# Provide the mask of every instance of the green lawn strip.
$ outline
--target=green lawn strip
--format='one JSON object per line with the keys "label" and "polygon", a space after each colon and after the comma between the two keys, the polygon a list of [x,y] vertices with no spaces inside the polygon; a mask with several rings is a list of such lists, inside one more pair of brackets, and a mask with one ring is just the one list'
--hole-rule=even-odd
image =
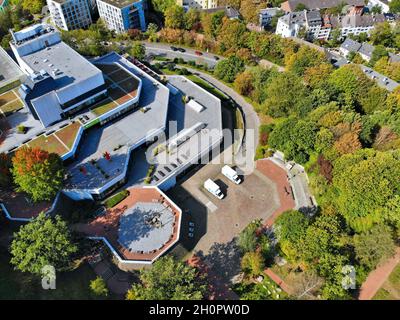
{"label": "green lawn strip", "polygon": [[113,109],[118,106],[117,105],[114,101],[110,100],[112,99],[107,98],[98,103],[94,106],[91,109],[91,110],[95,115],[100,116]]}
{"label": "green lawn strip", "polygon": [[207,82],[195,75],[188,75],[184,77],[186,77],[193,82],[215,96],[222,100],[227,100],[228,98],[220,91],[211,85]]}
{"label": "green lawn strip", "polygon": [[0,108],[2,111],[6,116],[10,114],[23,108],[24,105],[23,104],[19,99],[16,100],[11,102],[1,107]]}
{"label": "green lawn strip", "polygon": [[55,153],[61,156],[65,154],[65,153],[69,151],[53,134],[52,134],[48,136],[42,135],[31,141],[28,144],[30,148],[39,148],[44,150],[50,153]]}
{"label": "green lawn strip", "polygon": [[127,190],[123,190],[105,200],[105,205],[107,208],[111,208],[115,206],[129,196],[129,191]]}
{"label": "green lawn strip", "polygon": [[72,148],[78,132],[81,126],[78,121],[63,128],[57,132],[55,133],[60,140],[70,149]]}

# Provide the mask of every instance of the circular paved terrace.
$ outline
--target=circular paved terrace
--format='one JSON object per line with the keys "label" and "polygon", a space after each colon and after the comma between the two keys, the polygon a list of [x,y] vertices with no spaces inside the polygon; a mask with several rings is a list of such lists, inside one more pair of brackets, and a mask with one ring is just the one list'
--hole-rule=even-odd
{"label": "circular paved terrace", "polygon": [[126,210],[120,219],[120,223],[118,233],[118,242],[130,252],[146,253],[161,249],[170,239],[173,235],[173,229],[175,224],[173,211],[170,208],[159,202],[154,203],[150,202],[137,202],[134,206]]}

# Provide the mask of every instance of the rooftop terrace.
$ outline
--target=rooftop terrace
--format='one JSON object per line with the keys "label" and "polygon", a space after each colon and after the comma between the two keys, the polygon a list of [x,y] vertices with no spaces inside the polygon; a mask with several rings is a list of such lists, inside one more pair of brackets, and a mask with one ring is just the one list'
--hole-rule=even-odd
{"label": "rooftop terrace", "polygon": [[180,226],[182,211],[166,195],[157,188],[153,187],[145,187],[143,188],[133,188],[129,189],[130,195],[118,205],[108,211],[103,215],[98,217],[89,224],[81,224],[77,226],[77,230],[89,236],[106,239],[123,260],[127,260],[146,261],[151,262],[173,246],[179,239]]}

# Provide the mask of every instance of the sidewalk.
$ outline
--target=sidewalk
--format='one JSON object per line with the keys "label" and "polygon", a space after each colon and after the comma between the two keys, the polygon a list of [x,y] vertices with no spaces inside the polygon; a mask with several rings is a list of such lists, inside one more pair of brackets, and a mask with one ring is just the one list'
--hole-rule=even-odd
{"label": "sidewalk", "polygon": [[394,256],[386,261],[385,263],[379,266],[373,271],[369,275],[366,280],[362,285],[360,289],[360,293],[358,299],[361,300],[371,300],[382,286],[385,282],[393,270],[400,261],[400,247],[398,247]]}
{"label": "sidewalk", "polygon": [[271,278],[271,280],[275,282],[277,285],[281,287],[283,291],[284,291],[289,295],[293,294],[292,293],[292,290],[290,286],[283,281],[285,280],[282,279],[269,268],[268,268],[264,270],[264,273]]}

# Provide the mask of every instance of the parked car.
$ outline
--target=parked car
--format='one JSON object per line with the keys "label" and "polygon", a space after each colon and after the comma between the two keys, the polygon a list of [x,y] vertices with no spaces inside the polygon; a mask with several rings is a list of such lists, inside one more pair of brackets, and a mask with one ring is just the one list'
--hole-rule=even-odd
{"label": "parked car", "polygon": [[196,55],[201,56],[204,54],[200,51],[197,51],[196,49],[195,53]]}
{"label": "parked car", "polygon": [[207,179],[204,183],[204,188],[220,200],[224,198],[224,195],[217,184],[213,181],[211,179]]}
{"label": "parked car", "polygon": [[218,61],[220,58],[218,56],[214,56],[214,59]]}
{"label": "parked car", "polygon": [[171,46],[170,49],[174,51],[178,51],[178,48],[173,46]]}
{"label": "parked car", "polygon": [[177,48],[177,50],[183,53],[184,52],[185,52],[187,51],[183,48]]}
{"label": "parked car", "polygon": [[236,184],[240,184],[241,183],[241,179],[238,176],[237,172],[229,166],[227,165],[225,165],[222,169],[221,171],[223,175]]}

